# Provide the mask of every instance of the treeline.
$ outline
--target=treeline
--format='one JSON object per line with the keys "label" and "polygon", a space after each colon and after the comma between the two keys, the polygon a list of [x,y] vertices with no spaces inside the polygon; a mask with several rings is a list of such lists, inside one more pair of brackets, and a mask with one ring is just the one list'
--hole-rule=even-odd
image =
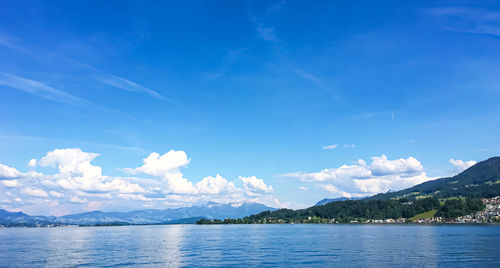
{"label": "treeline", "polygon": [[481,201],[480,199],[473,199],[467,198],[465,199],[448,199],[440,208],[437,212],[435,216],[439,217],[448,218],[454,218],[465,215],[473,213],[484,209],[485,205]]}
{"label": "treeline", "polygon": [[199,224],[244,224],[267,223],[324,223],[333,221],[342,223],[349,222],[353,220],[363,220],[372,219],[376,220],[406,218],[411,218],[417,214],[433,210],[437,210],[436,216],[447,218],[455,217],[474,213],[485,208],[481,200],[476,198],[450,199],[443,202],[436,198],[425,198],[414,201],[410,201],[406,199],[392,200],[349,200],[329,203],[321,206],[316,206],[305,209],[296,210],[286,209],[282,209],[274,211],[266,211],[253,215],[239,219],[214,220],[204,219],[196,222]]}

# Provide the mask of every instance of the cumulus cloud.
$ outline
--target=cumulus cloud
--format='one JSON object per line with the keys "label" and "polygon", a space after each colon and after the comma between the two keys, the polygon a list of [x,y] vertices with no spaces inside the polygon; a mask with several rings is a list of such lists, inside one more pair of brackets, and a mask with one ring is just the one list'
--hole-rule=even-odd
{"label": "cumulus cloud", "polygon": [[41,189],[29,188],[25,188],[24,190],[23,188],[23,193],[24,193],[31,196],[36,197],[48,197],[48,196],[47,192]]}
{"label": "cumulus cloud", "polygon": [[304,172],[296,172],[279,175],[282,177],[296,178],[304,182],[329,182],[326,184],[321,184],[320,187],[325,190],[332,193],[343,196],[352,195],[361,195],[374,194],[391,190],[397,190],[406,188],[435,178],[428,177],[424,171],[423,167],[419,161],[412,157],[389,160],[386,155],[376,156],[371,158],[372,162],[368,164],[363,159],[359,159],[356,163],[349,165],[345,164],[337,168],[331,168],[325,169],[319,172],[308,173]]}
{"label": "cumulus cloud", "polygon": [[72,196],[70,200],[70,202],[77,203],[85,203],[89,200],[82,198],[81,198],[77,196]]}
{"label": "cumulus cloud", "polygon": [[64,194],[54,191],[50,191],[49,193],[51,196],[59,198],[64,197]]}
{"label": "cumulus cloud", "polygon": [[262,179],[256,178],[255,176],[247,177],[241,177],[240,175],[239,179],[243,182],[243,184],[246,190],[255,193],[269,193],[273,192],[273,189],[271,185],[267,186]]}
{"label": "cumulus cloud", "polygon": [[141,173],[158,177],[162,179],[164,183],[164,192],[169,193],[191,194],[195,194],[196,190],[192,183],[185,178],[180,170],[180,168],[188,165],[190,161],[184,151],[180,151],[170,150],[170,151],[162,155],[155,152],[150,154],[149,156],[143,159],[143,165],[134,169],[126,168],[124,170],[132,174],[136,174]]}
{"label": "cumulus cloud", "polygon": [[236,188],[233,182],[230,182],[218,174],[217,173],[216,177],[209,176],[202,179],[200,182],[196,183],[196,188],[199,193],[204,194],[214,194],[229,193],[233,192],[237,189]]}
{"label": "cumulus cloud", "polygon": [[351,194],[344,191],[339,190],[338,188],[331,184],[326,184],[322,185],[319,185],[319,187],[320,187],[327,191],[336,195],[340,195],[344,197],[351,197]]}
{"label": "cumulus cloud", "polygon": [[326,145],[321,148],[324,150],[333,150],[337,148],[339,146],[336,144],[332,144],[330,145]]}
{"label": "cumulus cloud", "polygon": [[473,160],[465,161],[451,158],[448,162],[455,166],[455,170],[454,171],[455,173],[459,173],[472,166],[476,164],[477,162]]}
{"label": "cumulus cloud", "polygon": [[181,174],[180,168],[188,165],[190,161],[187,157],[186,152],[180,151],[171,150],[163,155],[161,155],[155,152],[150,154],[149,156],[143,159],[143,166],[133,169],[129,168],[125,170],[133,174],[142,173],[155,176],[161,176],[166,177]]}
{"label": "cumulus cloud", "polygon": [[371,169],[372,173],[376,176],[394,174],[399,174],[403,176],[406,175],[418,174],[423,171],[423,167],[420,162],[416,159],[412,157],[406,159],[402,158],[394,160],[388,160],[387,156],[383,155],[379,157],[372,157]]}
{"label": "cumulus cloud", "polygon": [[[87,211],[95,207],[109,206],[124,208],[128,205],[149,207],[163,208],[167,206],[187,206],[212,201],[222,203],[251,201],[267,204],[276,204],[270,194],[273,190],[272,186],[268,185],[261,179],[254,177],[239,177],[242,187],[237,187],[235,183],[218,174],[214,176],[207,176],[195,183],[184,177],[181,169],[191,163],[185,152],[172,150],[164,154],[152,153],[142,160],[142,165],[136,168],[126,168],[122,170],[135,175],[142,174],[152,176],[148,178],[132,177],[114,177],[104,175],[101,167],[92,163],[100,154],[89,152],[85,152],[78,148],[67,148],[52,150],[39,159],[33,159],[28,162],[29,171],[21,172],[15,168],[0,164],[0,189],[10,188],[14,193],[12,198],[19,196],[27,209],[26,204],[36,204],[37,208],[59,206],[66,204],[58,208],[58,214],[78,206],[80,210],[75,212]],[[36,172],[35,168],[52,168],[56,170],[52,174],[44,174]]]}
{"label": "cumulus cloud", "polygon": [[337,181],[343,180],[346,178],[367,177],[371,176],[371,172],[368,167],[364,166],[356,165],[343,165],[338,168],[333,168],[325,169],[319,172],[312,173],[298,172],[289,173],[280,175],[280,176],[285,177],[291,177],[296,178],[304,182],[312,182],[314,181],[319,182],[328,180]]}
{"label": "cumulus cloud", "polygon": [[35,168],[37,165],[37,161],[36,159],[32,159],[28,162],[28,166],[32,168]]}
{"label": "cumulus cloud", "polygon": [[100,154],[83,152],[80,148],[71,148],[67,149],[57,149],[48,153],[37,162],[42,167],[50,166],[58,168],[59,172],[51,178],[59,186],[67,190],[98,191],[104,192],[109,191],[116,191],[124,193],[145,192],[142,187],[135,183],[131,183],[122,179],[103,176],[101,167],[92,165],[91,162]]}
{"label": "cumulus cloud", "polygon": [[18,181],[20,180],[0,180],[0,183],[4,185],[5,187],[12,188],[20,187],[23,185]]}
{"label": "cumulus cloud", "polygon": [[0,179],[3,179],[8,178],[6,179],[12,178],[16,178],[22,176],[22,173],[16,169],[12,167],[10,167],[6,165],[0,164]]}

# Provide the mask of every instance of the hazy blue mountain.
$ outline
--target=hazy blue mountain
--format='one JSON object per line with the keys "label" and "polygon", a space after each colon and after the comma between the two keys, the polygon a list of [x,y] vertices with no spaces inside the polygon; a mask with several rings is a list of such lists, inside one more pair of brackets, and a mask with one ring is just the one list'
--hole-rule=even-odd
{"label": "hazy blue mountain", "polygon": [[333,202],[341,201],[352,200],[359,200],[364,199],[369,197],[370,196],[366,196],[362,197],[352,197],[350,198],[346,197],[342,197],[330,199],[326,198],[317,202],[314,206],[318,206],[327,204]]}
{"label": "hazy blue mountain", "polygon": [[160,209],[138,210],[127,212],[109,212],[95,211],[58,217],[32,216],[27,215],[21,212],[9,212],[5,210],[0,210],[0,225],[9,226],[36,226],[54,224],[58,225],[61,224],[90,225],[115,223],[120,224],[162,224],[185,223],[193,223],[201,218],[214,219],[237,218],[243,217],[269,210],[273,211],[277,209],[257,203],[253,203],[249,202],[241,203],[219,204],[214,202],[210,202],[203,205],[171,209]]}
{"label": "hazy blue mountain", "polygon": [[204,205],[171,209],[159,209],[139,210],[128,212],[110,212],[94,211],[86,213],[68,215],[57,218],[58,221],[68,224],[92,224],[110,222],[126,222],[132,224],[154,224],[167,223],[176,220],[197,217],[212,219],[220,219],[238,217],[242,217],[268,210],[276,210],[258,203],[239,203],[221,204],[210,202]]}
{"label": "hazy blue mountain", "polygon": [[11,212],[1,209],[0,210],[0,225],[5,226],[44,226],[55,223],[55,217],[37,216],[32,216],[25,214],[21,212]]}

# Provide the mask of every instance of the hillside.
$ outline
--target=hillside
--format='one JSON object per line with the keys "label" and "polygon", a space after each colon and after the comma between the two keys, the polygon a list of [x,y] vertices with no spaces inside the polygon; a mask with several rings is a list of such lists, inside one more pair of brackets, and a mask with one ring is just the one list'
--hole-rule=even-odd
{"label": "hillside", "polygon": [[379,194],[371,197],[367,200],[382,200],[404,198],[411,200],[418,198],[434,196],[438,198],[461,197],[480,198],[488,198],[500,195],[500,157],[492,157],[490,159],[480,162],[457,175],[452,177],[438,179],[430,181],[399,191],[391,192],[383,194]]}
{"label": "hillside", "polygon": [[[417,215],[434,215],[445,218],[453,218],[474,213],[486,208],[480,198],[487,198],[500,196],[500,157],[494,157],[487,160],[480,162],[457,175],[449,178],[444,178],[426,182],[404,190],[377,195],[361,200],[349,200],[330,202],[323,200],[318,204],[309,208],[296,210],[282,209],[275,211],[266,211],[240,219],[228,220],[221,222],[203,220],[198,222],[203,224],[220,223],[313,223],[346,222],[371,219],[376,220],[404,218],[411,218]],[[321,205],[322,201],[327,204]]]}

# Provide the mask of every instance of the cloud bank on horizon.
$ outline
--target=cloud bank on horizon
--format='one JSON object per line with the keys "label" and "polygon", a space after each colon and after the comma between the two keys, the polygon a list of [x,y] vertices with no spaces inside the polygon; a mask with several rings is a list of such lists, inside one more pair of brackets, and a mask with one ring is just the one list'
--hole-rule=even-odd
{"label": "cloud bank on horizon", "polygon": [[[191,160],[184,151],[171,150],[161,155],[155,152],[144,158],[142,166],[121,169],[130,176],[108,176],[103,174],[101,167],[92,163],[100,154],[85,152],[78,148],[54,149],[39,159],[28,160],[28,171],[24,172],[0,163],[0,206],[6,209],[27,211],[31,212],[38,211],[56,215],[100,209],[109,210],[116,208],[162,208],[188,206],[210,201],[223,203],[236,202],[257,202],[276,207],[290,207],[292,203],[282,203],[273,195],[275,189],[256,176],[240,177],[232,182],[219,174],[207,176],[196,182],[184,177],[181,169],[187,167]],[[278,175],[280,177],[294,178],[315,187],[329,192],[334,196],[350,197],[372,195],[390,190],[399,190],[436,178],[427,176],[421,163],[412,157],[389,160],[387,156],[383,155],[377,157],[372,157],[370,165],[361,159],[350,165],[345,164],[337,168],[331,168],[312,173],[295,172]],[[475,161],[466,161],[450,159],[450,163],[457,167],[456,171],[461,171],[473,165]],[[299,190],[309,190],[303,185]],[[44,169],[43,174],[36,169]],[[50,169],[57,171],[49,174]]]}

